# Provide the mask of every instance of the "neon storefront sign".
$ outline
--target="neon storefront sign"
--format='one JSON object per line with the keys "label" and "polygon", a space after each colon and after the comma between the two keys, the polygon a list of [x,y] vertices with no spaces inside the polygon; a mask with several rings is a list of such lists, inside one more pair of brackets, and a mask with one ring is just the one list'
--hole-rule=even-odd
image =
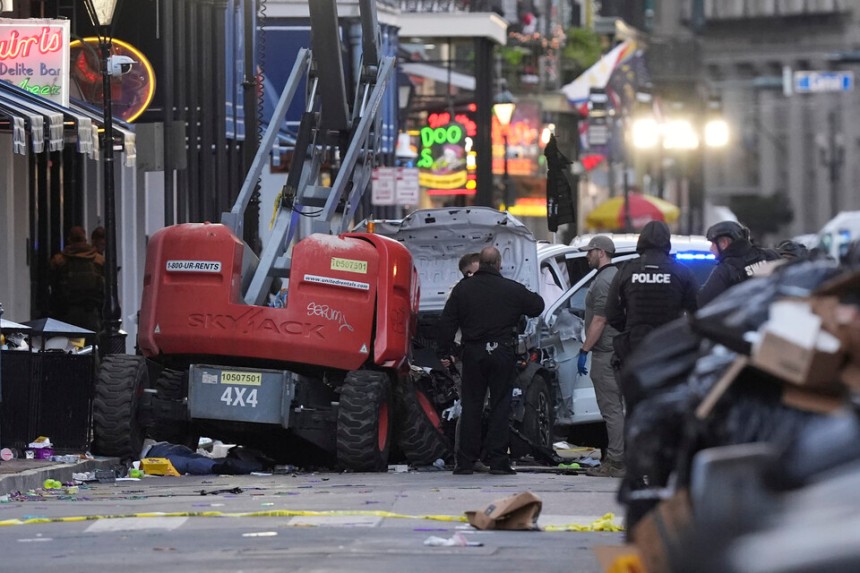
{"label": "neon storefront sign", "polygon": [[69,100],[69,20],[35,19],[0,19],[0,78],[27,91],[52,100],[67,107]]}
{"label": "neon storefront sign", "polygon": [[475,123],[465,113],[452,116],[449,112],[429,114],[427,124],[419,131],[421,147],[416,165],[419,169],[419,183],[422,187],[440,190],[451,190],[465,188],[469,179],[469,152],[467,148],[468,139],[475,135],[476,129]]}

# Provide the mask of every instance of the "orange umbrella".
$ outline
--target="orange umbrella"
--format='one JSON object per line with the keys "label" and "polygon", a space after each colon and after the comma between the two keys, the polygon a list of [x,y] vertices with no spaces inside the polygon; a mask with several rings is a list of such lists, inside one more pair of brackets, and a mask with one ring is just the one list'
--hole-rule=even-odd
{"label": "orange umbrella", "polygon": [[[659,220],[671,223],[678,219],[680,211],[676,206],[669,202],[651,195],[643,195],[639,193],[629,193],[630,207],[630,221],[633,229],[639,229],[652,220]],[[586,217],[586,223],[589,227],[608,230],[625,229],[625,205],[623,196],[611,198],[594,208]]]}

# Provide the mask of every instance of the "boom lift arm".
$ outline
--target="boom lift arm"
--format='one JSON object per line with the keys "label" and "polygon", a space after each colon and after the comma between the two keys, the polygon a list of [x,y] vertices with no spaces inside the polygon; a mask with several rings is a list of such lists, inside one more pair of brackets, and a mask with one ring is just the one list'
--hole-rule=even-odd
{"label": "boom lift arm", "polygon": [[[231,211],[223,214],[221,222],[232,229],[236,237],[242,237],[244,214],[292,100],[302,79],[308,78],[307,106],[302,116],[289,174],[278,205],[272,233],[260,256],[260,260],[243,295],[245,304],[262,305],[275,277],[288,277],[290,269],[289,250],[300,232],[299,224],[302,217],[313,218],[313,232],[338,233],[346,231],[369,184],[380,137],[381,118],[378,112],[386,89],[394,73],[396,58],[379,54],[380,39],[375,0],[360,0],[363,55],[351,111],[346,91],[341,52],[336,0],[309,0],[313,51],[304,49],[300,51],[250,169]],[[320,168],[326,158],[340,159],[337,175],[331,187],[321,185]],[[342,205],[342,214],[338,222],[335,215]]]}

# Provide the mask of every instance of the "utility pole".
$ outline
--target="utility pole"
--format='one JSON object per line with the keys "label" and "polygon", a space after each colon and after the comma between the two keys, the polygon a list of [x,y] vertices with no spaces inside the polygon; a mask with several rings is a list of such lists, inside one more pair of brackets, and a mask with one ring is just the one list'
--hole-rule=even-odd
{"label": "utility pole", "polygon": [[828,132],[825,145],[820,146],[821,161],[828,171],[828,177],[830,188],[830,198],[831,216],[835,216],[840,212],[839,190],[841,177],[841,173],[844,162],[844,142],[842,133],[837,131],[837,126],[836,109],[831,109],[828,114]]}

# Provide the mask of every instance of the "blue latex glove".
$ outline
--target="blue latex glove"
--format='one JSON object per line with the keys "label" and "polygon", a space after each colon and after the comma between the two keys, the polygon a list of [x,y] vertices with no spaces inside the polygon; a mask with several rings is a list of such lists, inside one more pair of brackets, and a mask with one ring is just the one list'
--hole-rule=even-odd
{"label": "blue latex glove", "polygon": [[581,375],[588,375],[588,369],[586,368],[586,364],[588,355],[588,351],[582,351],[582,349],[579,353],[577,364],[578,373]]}

